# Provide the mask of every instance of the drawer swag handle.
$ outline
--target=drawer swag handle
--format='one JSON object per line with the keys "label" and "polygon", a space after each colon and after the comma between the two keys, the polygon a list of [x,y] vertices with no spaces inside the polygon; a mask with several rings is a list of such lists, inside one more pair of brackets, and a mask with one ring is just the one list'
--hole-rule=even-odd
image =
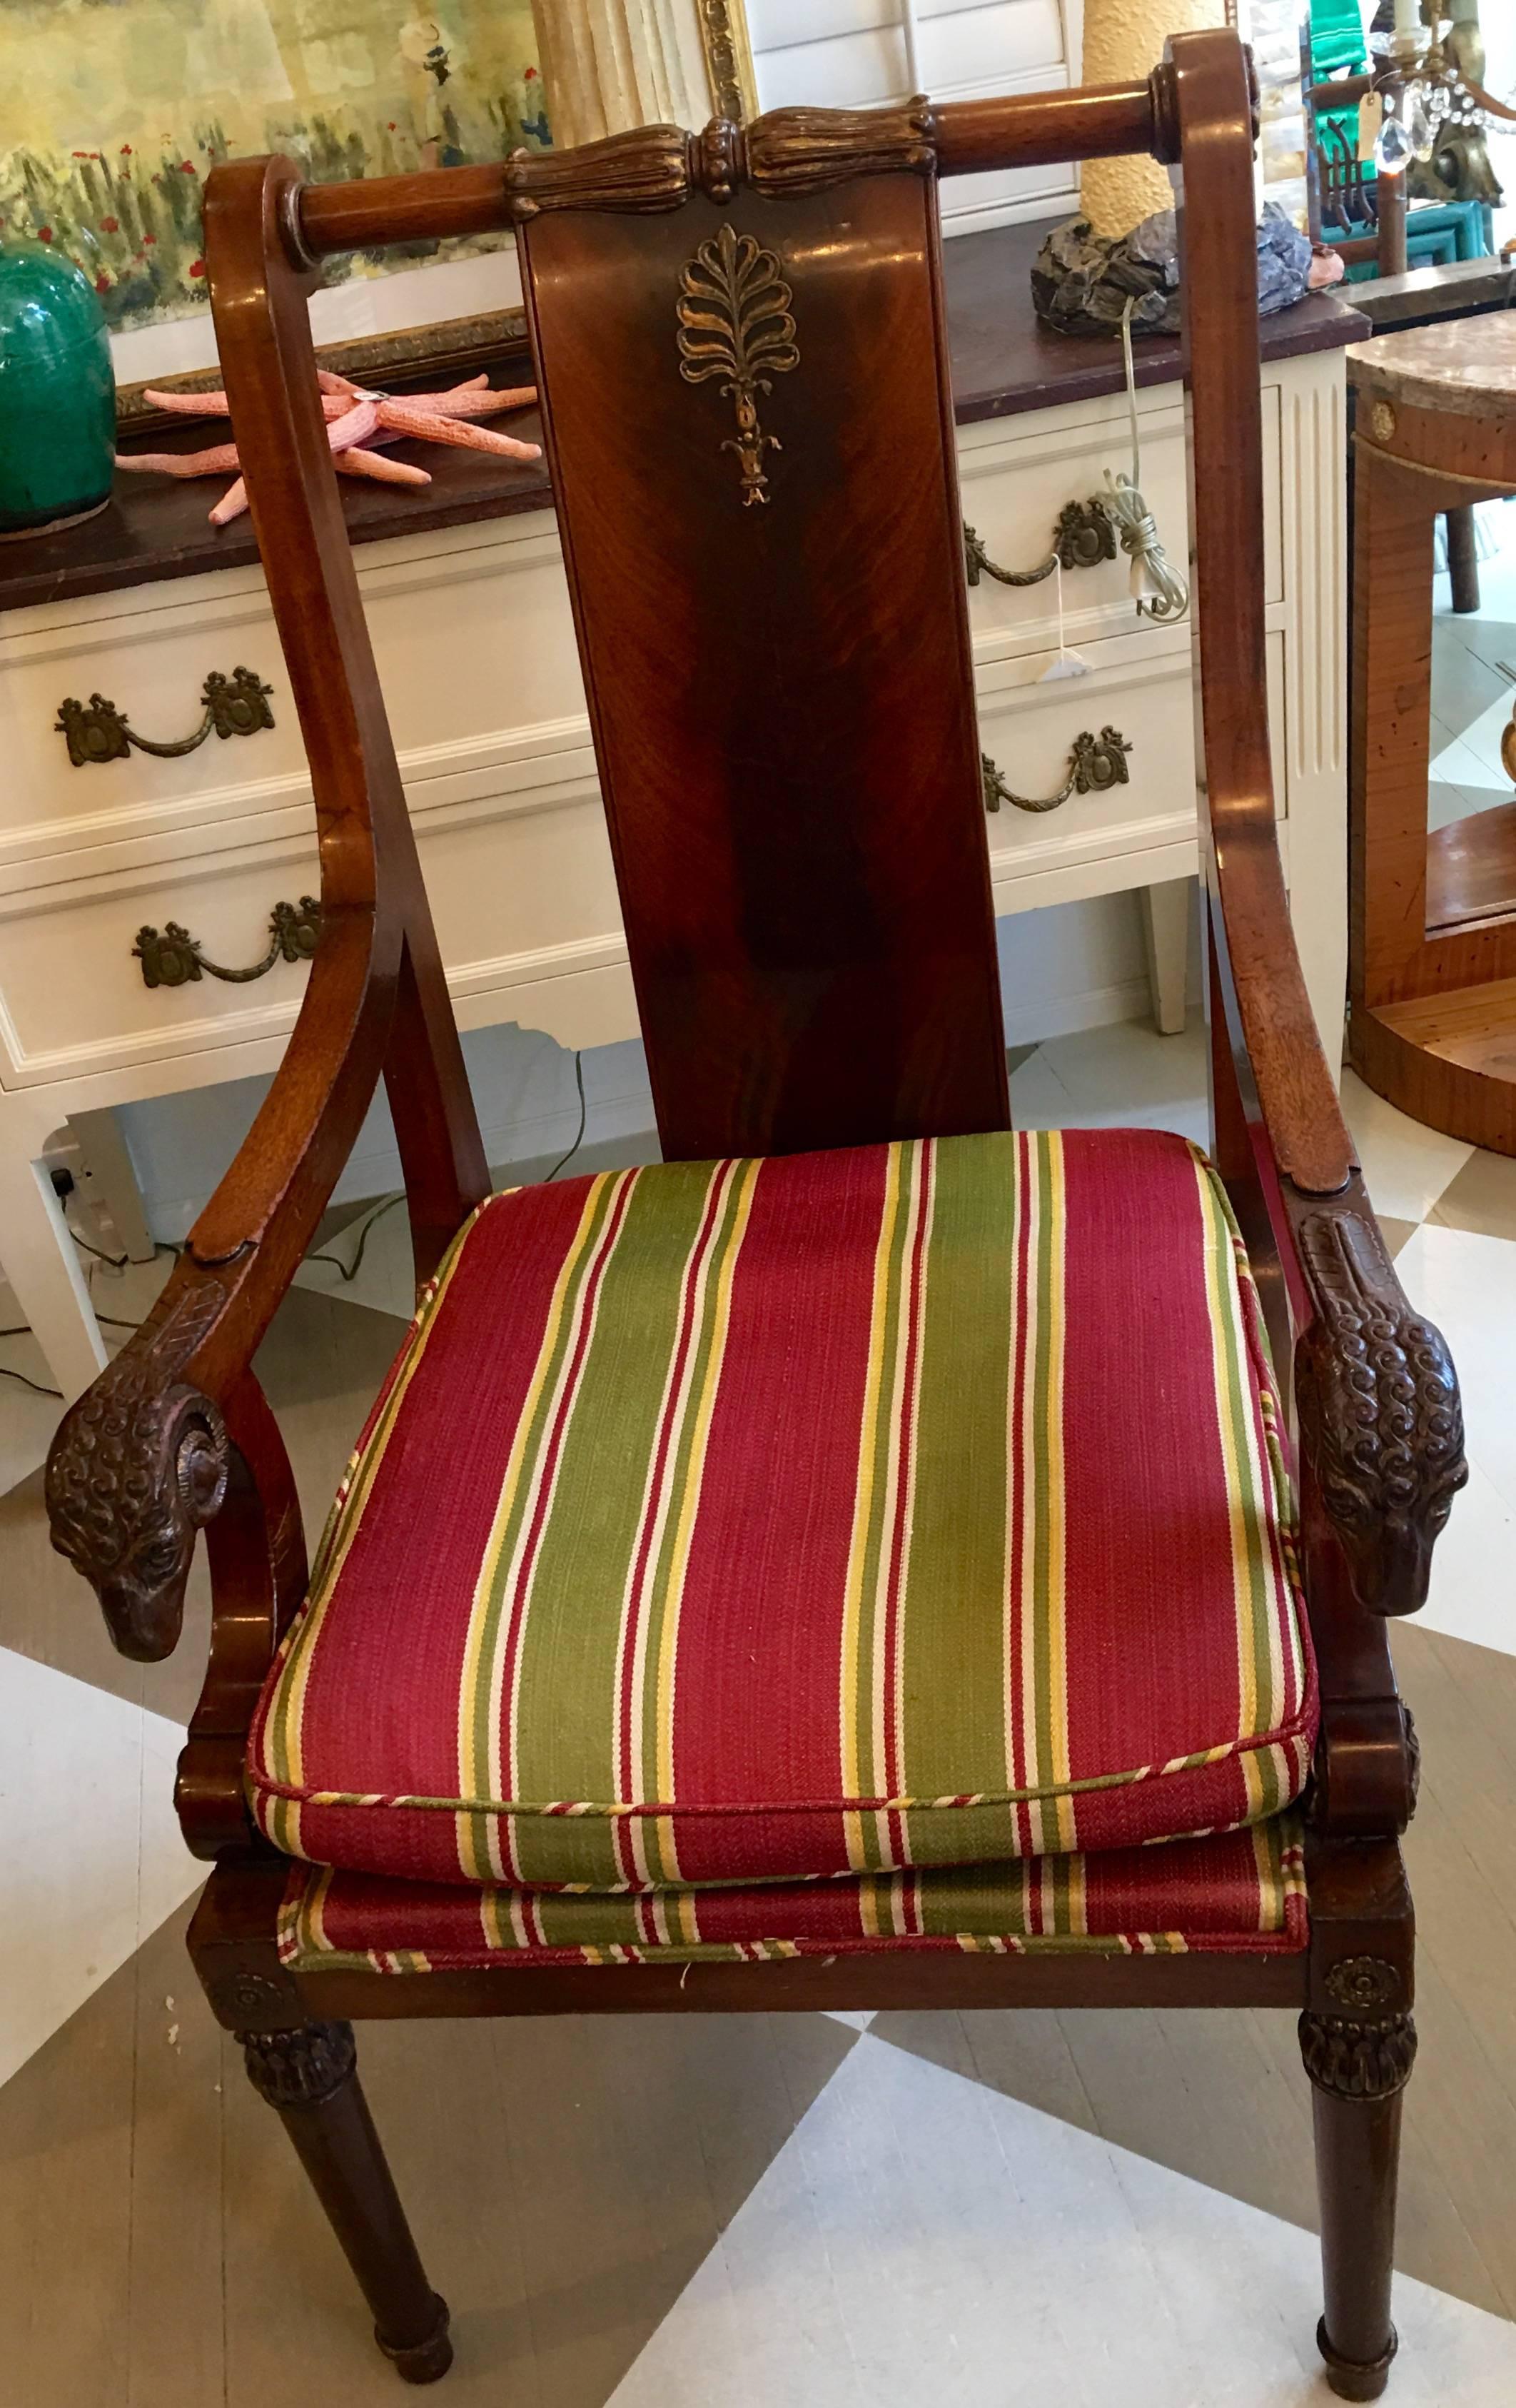
{"label": "drawer swag handle", "polygon": [[1093,566],[1117,556],[1117,540],[1114,525],[1100,497],[1092,495],[1086,503],[1072,501],[1065,505],[1057,522],[1051,552],[1037,566],[1023,572],[1008,571],[992,561],[975,528],[964,522],[966,580],[970,586],[978,586],[982,573],[1009,587],[1024,587],[1045,580],[1058,566],[1066,570]]}
{"label": "drawer swag handle", "polygon": [[229,968],[207,958],[199,943],[181,924],[170,920],[162,932],[148,924],[140,928],[131,953],[139,961],[146,987],[175,987],[200,980],[204,972],[224,982],[244,983],[260,979],[280,960],[293,963],[312,958],[322,936],[322,915],[320,901],[306,895],[297,907],[282,900],[276,903],[270,915],[270,945],[264,958],[243,968]]}
{"label": "drawer swag handle", "polygon": [[1027,812],[1039,813],[1054,810],[1075,793],[1103,792],[1117,784],[1130,782],[1126,756],[1133,748],[1116,727],[1104,725],[1098,738],[1087,730],[1076,735],[1070,753],[1067,778],[1059,791],[1042,798],[1028,798],[1012,791],[990,754],[980,752],[984,805],[987,811],[997,812],[1003,800]]}
{"label": "drawer swag handle", "polygon": [[71,763],[77,767],[128,757],[131,747],[159,757],[179,757],[196,750],[213,731],[222,739],[235,736],[249,736],[275,724],[266,698],[273,690],[254,672],[239,665],[229,678],[216,670],[207,676],[200,695],[205,712],[200,724],[190,736],[174,741],[154,741],[137,734],[113,702],[95,692],[87,706],[71,696],[62,701],[54,728],[65,736]]}

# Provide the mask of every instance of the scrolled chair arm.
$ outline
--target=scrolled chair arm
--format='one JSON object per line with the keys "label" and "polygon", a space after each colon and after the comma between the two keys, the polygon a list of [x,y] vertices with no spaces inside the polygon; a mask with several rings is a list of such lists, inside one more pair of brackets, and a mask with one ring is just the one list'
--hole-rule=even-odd
{"label": "scrolled chair arm", "polygon": [[1415,1612],[1426,1600],[1433,1544],[1447,1523],[1453,1497],[1467,1480],[1462,1410],[1456,1376],[1441,1332],[1412,1308],[1399,1283],[1359,1180],[1341,1197],[1306,1199],[1295,1226],[1298,1256],[1314,1311],[1294,1349],[1295,1398],[1302,1456],[1318,1483],[1323,1511],[1343,1552],[1355,1598],[1366,1611],[1386,1616]]}
{"label": "scrolled chair arm", "polygon": [[115,1647],[135,1661],[157,1661],[171,1654],[179,1637],[196,1535],[222,1509],[231,1467],[228,1435],[221,1409],[181,1374],[227,1301],[224,1288],[212,1279],[188,1286],[159,1319],[149,1322],[65,1414],[50,1451],[46,1475],[46,1500],[53,1545],[95,1589]]}

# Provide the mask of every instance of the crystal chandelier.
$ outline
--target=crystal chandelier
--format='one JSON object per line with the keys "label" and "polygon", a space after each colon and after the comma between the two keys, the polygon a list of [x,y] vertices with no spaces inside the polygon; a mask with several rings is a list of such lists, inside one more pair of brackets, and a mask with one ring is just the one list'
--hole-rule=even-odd
{"label": "crystal chandelier", "polygon": [[1466,6],[1450,11],[1439,0],[1393,0],[1393,21],[1386,26],[1384,7],[1369,36],[1369,47],[1380,64],[1373,80],[1384,109],[1374,145],[1374,162],[1380,174],[1402,174],[1413,160],[1428,164],[1450,134],[1466,141],[1482,133],[1491,114],[1506,117],[1516,114],[1491,97],[1479,80],[1485,61],[1477,18]]}

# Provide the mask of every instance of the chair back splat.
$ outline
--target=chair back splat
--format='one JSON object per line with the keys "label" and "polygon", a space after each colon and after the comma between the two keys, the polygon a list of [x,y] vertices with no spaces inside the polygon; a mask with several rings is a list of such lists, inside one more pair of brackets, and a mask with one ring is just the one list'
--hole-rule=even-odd
{"label": "chair back splat", "polygon": [[[684,139],[654,127],[545,165],[552,180],[520,232],[549,452],[660,1133],[668,1156],[763,1154],[1008,1125],[972,678],[927,110],[862,119],[851,149],[818,111],[787,111],[758,122],[725,204],[686,180]],[[646,216],[603,207],[617,180],[636,173],[651,190],[665,161],[682,203]],[[535,194],[536,162],[521,162],[520,198]]]}

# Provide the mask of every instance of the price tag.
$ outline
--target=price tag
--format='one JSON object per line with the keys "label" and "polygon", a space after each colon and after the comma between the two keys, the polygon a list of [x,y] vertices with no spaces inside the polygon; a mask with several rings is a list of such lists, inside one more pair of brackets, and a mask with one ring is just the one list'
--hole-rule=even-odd
{"label": "price tag", "polygon": [[1372,162],[1383,120],[1384,108],[1382,93],[1371,89],[1360,101],[1358,112],[1358,160],[1364,163]]}

